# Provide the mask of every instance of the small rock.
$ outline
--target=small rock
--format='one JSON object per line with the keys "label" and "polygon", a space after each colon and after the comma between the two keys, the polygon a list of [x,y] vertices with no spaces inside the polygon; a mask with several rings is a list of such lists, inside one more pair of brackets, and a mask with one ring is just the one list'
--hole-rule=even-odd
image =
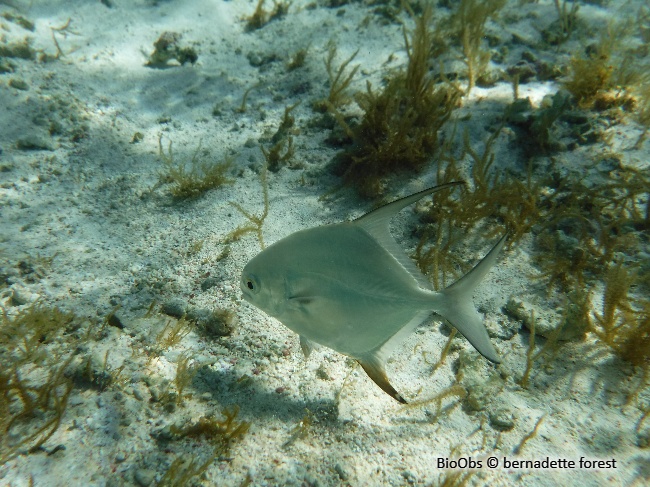
{"label": "small rock", "polygon": [[521,58],[524,61],[530,62],[534,63],[537,62],[537,56],[531,51],[526,50],[522,53]]}
{"label": "small rock", "polygon": [[114,477],[109,477],[106,482],[106,487],[121,487],[124,485],[123,481],[120,477],[116,476]]}
{"label": "small rock", "polygon": [[13,78],[9,80],[8,85],[13,88],[23,91],[25,91],[29,89],[29,85],[24,80],[17,78]]}
{"label": "small rock", "polygon": [[83,398],[79,395],[74,395],[76,396],[71,397],[69,401],[68,400],[68,405],[74,407],[74,406],[78,406],[84,403],[84,402]]}
{"label": "small rock", "polygon": [[520,83],[526,83],[530,80],[535,77],[536,73],[535,68],[525,61],[520,61],[514,65],[507,68],[507,73],[512,77],[517,76]]}
{"label": "small rock", "polygon": [[503,386],[503,381],[499,375],[490,368],[488,366],[484,358],[477,353],[469,350],[462,350],[459,355],[458,364],[458,373],[461,378],[461,385],[467,389],[468,395],[464,402],[464,408],[469,411],[480,411],[486,409],[496,394]]}
{"label": "small rock", "polygon": [[50,140],[49,140],[44,137],[34,134],[30,134],[16,140],[16,148],[20,150],[47,150],[49,151],[54,150],[54,147]]}
{"label": "small rock", "polygon": [[16,67],[15,64],[4,58],[0,58],[0,74],[14,72]]}
{"label": "small rock", "polygon": [[485,409],[491,397],[489,394],[489,389],[479,385],[474,386],[468,387],[468,394],[465,400],[465,406],[467,410],[473,412],[477,411],[481,411]]}
{"label": "small rock", "polygon": [[120,318],[119,318],[115,312],[111,312],[106,318],[106,323],[110,326],[116,327],[116,328],[120,329],[124,329],[124,325]]}
{"label": "small rock", "polygon": [[491,426],[498,430],[503,431],[508,431],[512,429],[515,425],[513,413],[509,409],[505,408],[499,408],[494,411],[489,413],[489,419]]}
{"label": "small rock", "polygon": [[263,63],[263,59],[261,55],[257,53],[253,52],[249,52],[246,56],[251,66],[256,67],[260,67]]}
{"label": "small rock", "polygon": [[638,447],[641,448],[645,449],[650,448],[650,430],[646,431],[640,431],[637,435],[637,437],[636,442]]}
{"label": "small rock", "polygon": [[162,313],[179,319],[183,317],[186,313],[186,303],[180,300],[174,300],[163,303],[161,310]]}
{"label": "small rock", "polygon": [[11,302],[12,306],[22,306],[32,301],[32,295],[27,291],[14,287],[11,291]]}
{"label": "small rock", "polygon": [[206,336],[210,338],[214,338],[231,335],[236,325],[237,319],[236,315],[232,310],[226,309],[217,309],[213,310],[201,309],[192,309],[187,311],[187,315],[188,319],[196,323]]}
{"label": "small rock", "polygon": [[503,309],[505,313],[523,324],[529,331],[532,326],[532,317],[535,316],[535,335],[553,339],[560,341],[569,341],[583,338],[586,331],[586,323],[582,318],[584,302],[584,298],[571,292],[566,308],[561,313],[553,310],[545,310],[530,303],[511,298]]}
{"label": "small rock", "polygon": [[316,375],[319,379],[324,380],[332,380],[325,367],[322,363],[316,371]]}
{"label": "small rock", "polygon": [[148,487],[154,481],[155,473],[153,470],[147,469],[137,469],[134,474],[134,479],[137,484],[142,487]]}
{"label": "small rock", "polygon": [[145,398],[144,397],[142,393],[138,387],[133,387],[132,394],[133,392],[133,396],[138,400],[141,401]]}
{"label": "small rock", "polygon": [[334,465],[334,469],[342,481],[347,481],[349,477],[349,476],[345,469],[338,463]]}
{"label": "small rock", "polygon": [[486,70],[478,76],[476,80],[476,85],[482,87],[490,87],[495,85],[501,78],[500,74],[495,70]]}
{"label": "small rock", "polygon": [[212,277],[205,279],[201,284],[201,291],[205,291],[209,289],[218,285],[220,281],[220,279]]}
{"label": "small rock", "polygon": [[402,476],[409,485],[414,485],[417,481],[417,480],[413,473],[407,470],[402,472]]}

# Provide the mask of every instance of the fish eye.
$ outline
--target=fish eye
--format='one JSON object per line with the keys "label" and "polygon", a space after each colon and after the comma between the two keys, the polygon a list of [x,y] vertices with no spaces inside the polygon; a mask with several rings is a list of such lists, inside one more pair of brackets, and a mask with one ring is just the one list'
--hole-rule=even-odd
{"label": "fish eye", "polygon": [[242,278],[242,285],[249,290],[254,294],[255,294],[260,291],[260,286],[259,282],[255,276],[253,275],[247,275]]}

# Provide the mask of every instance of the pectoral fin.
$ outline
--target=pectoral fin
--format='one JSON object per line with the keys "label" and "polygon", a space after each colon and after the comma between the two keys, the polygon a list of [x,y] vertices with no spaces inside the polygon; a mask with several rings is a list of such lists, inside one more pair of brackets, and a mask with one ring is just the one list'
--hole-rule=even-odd
{"label": "pectoral fin", "polygon": [[382,390],[402,404],[406,404],[407,402],[392,386],[389,382],[385,372],[383,364],[373,356],[369,356],[357,360],[367,374]]}
{"label": "pectoral fin", "polygon": [[314,297],[310,296],[294,296],[296,297],[291,297],[287,299],[288,305],[294,307],[303,306],[308,306],[312,303],[314,302]]}

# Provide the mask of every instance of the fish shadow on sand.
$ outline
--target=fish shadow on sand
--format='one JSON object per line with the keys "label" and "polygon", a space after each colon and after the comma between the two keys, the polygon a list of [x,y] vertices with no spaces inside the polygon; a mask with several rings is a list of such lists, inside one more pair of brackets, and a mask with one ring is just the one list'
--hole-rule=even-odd
{"label": "fish shadow on sand", "polygon": [[336,430],[342,428],[344,423],[338,420],[338,405],[336,399],[329,397],[305,399],[278,392],[263,384],[265,380],[262,375],[257,376],[242,384],[239,377],[231,371],[221,372],[208,367],[203,367],[197,374],[192,384],[193,393],[199,394],[210,393],[215,401],[224,408],[235,406],[240,407],[240,418],[253,422],[264,420],[277,420],[289,426],[293,426],[298,423],[308,414],[312,414],[321,427],[325,427],[331,430]]}

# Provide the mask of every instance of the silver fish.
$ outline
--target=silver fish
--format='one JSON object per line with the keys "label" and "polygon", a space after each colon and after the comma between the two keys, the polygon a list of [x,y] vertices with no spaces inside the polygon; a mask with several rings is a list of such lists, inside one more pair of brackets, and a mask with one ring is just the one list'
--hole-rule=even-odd
{"label": "silver fish", "polygon": [[429,282],[394,240],[389,231],[389,222],[400,210],[425,196],[464,183],[453,182],[424,190],[381,207],[353,221],[321,226],[296,232],[269,246],[248,262],[243,271],[240,286],[245,300],[277,319],[299,335],[303,351],[307,357],[314,341],[357,360],[371,379],[384,391],[401,403],[407,402],[391,385],[385,373],[385,363],[391,352],[432,313],[440,315],[456,327],[482,355],[492,362],[500,361],[472,300],[474,290],[496,261],[506,239],[505,234],[484,258],[467,274],[440,292],[433,291]]}

